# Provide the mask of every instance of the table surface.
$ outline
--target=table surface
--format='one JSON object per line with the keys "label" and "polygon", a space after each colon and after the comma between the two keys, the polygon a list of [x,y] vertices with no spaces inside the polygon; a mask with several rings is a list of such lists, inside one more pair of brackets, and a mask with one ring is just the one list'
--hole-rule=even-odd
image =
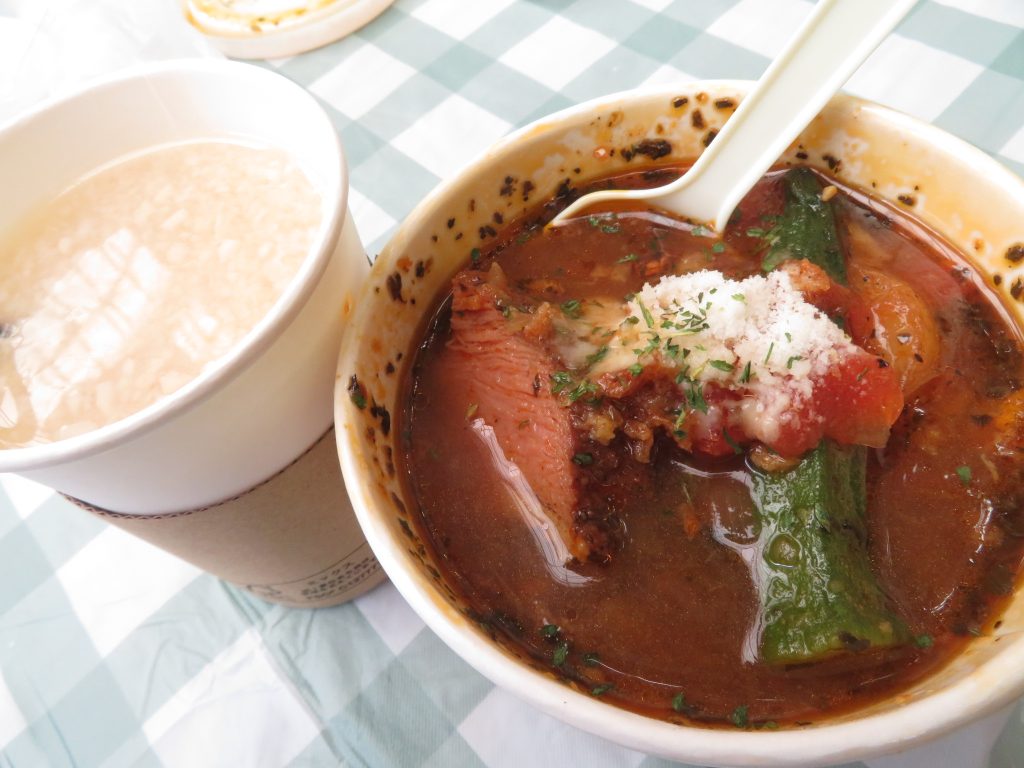
{"label": "table surface", "polygon": [[[659,766],[663,761],[604,741],[553,720],[497,689],[445,647],[387,583],[348,605],[312,611],[270,605],[83,513],[47,489],[12,475],[0,475],[0,766],[516,766]],[[399,0],[386,13],[347,39],[308,54],[264,64],[305,86],[318,97],[342,136],[351,171],[351,208],[368,252],[375,255],[397,223],[433,187],[510,129],[582,100],[639,85],[702,78],[757,78],[811,5],[802,0]],[[969,140],[1024,176],[1024,0],[924,0],[850,81],[846,89],[915,115]],[[1007,768],[1024,766],[1024,710],[1018,705],[1006,722],[955,734],[937,749],[867,762],[871,766],[975,765]]]}

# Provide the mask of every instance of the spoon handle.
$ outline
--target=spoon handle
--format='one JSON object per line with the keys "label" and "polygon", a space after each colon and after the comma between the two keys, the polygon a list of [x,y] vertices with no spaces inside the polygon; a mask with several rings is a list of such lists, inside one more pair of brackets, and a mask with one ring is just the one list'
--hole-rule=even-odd
{"label": "spoon handle", "polygon": [[737,204],[819,112],[833,95],[913,6],[917,0],[820,0],[807,20],[779,56],[775,59],[708,148],[684,177],[691,180],[681,189],[661,198],[661,204],[670,209],[686,211],[696,220],[713,222],[716,230],[722,233]]}
{"label": "spoon handle", "polygon": [[721,234],[737,204],[824,106],[831,97],[906,14],[918,0],[819,0],[807,19],[761,77],[705,151],[686,174],[667,186],[646,190],[597,192],[582,197],[553,220],[554,225],[602,199],[646,199],[682,217],[712,225]]}

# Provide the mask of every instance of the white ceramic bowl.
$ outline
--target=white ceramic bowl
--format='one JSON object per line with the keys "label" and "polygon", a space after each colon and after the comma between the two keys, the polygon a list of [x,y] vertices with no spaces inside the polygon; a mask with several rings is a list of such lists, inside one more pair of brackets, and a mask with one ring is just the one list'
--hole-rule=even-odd
{"label": "white ceramic bowl", "polygon": [[266,316],[218,363],[175,393],[126,418],[91,432],[55,443],[0,451],[0,471],[16,472],[104,509],[141,514],[181,511],[216,502],[250,488],[288,464],[328,430],[332,420],[333,373],[345,314],[369,267],[347,208],[347,172],[335,128],[312,96],[287,79],[259,67],[223,61],[191,61],[149,65],[101,81],[72,96],[50,102],[0,128],[0,164],[5,182],[0,187],[0,230],[85,173],[126,154],[165,143],[199,138],[234,137],[284,149],[295,158],[322,199],[322,218],[313,243],[298,272]]}
{"label": "white ceramic bowl", "polygon": [[[1005,706],[1024,691],[1024,592],[1018,593],[996,637],[977,638],[947,667],[902,693],[862,710],[801,729],[774,731],[712,730],[674,725],[615,708],[556,681],[490,640],[464,612],[433,566],[410,521],[411,510],[392,459],[400,450],[394,432],[383,428],[383,415],[402,411],[400,382],[434,300],[476,245],[483,247],[479,230],[499,211],[506,221],[552,194],[565,178],[575,184],[599,174],[638,166],[621,152],[646,138],[671,142],[671,159],[686,160],[698,156],[708,132],[721,126],[730,111],[714,105],[719,98],[741,99],[749,84],[708,81],[680,87],[619,94],[568,109],[508,136],[456,177],[443,184],[413,211],[377,260],[346,335],[339,362],[336,401],[339,447],[345,480],[364,531],[382,566],[410,604],[448,645],[498,685],[567,722],[630,747],[701,765],[817,765],[848,761],[910,748]],[[1024,183],[978,150],[926,124],[876,105],[842,95],[835,98],[782,158],[827,169],[846,182],[899,205],[903,194],[916,216],[959,246],[1000,289],[1015,320],[1024,321],[1021,292],[1024,264],[1013,265],[1005,257],[1008,247],[1024,241]],[[354,407],[345,389],[354,375],[366,391],[375,412]],[[525,203],[523,191],[527,180],[535,186]]]}

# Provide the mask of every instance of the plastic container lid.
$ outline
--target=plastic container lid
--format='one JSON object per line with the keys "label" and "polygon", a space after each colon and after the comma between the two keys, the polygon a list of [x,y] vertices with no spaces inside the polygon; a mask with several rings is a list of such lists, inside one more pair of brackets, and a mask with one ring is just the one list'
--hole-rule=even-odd
{"label": "plastic container lid", "polygon": [[391,5],[394,0],[183,0],[184,12],[189,22],[201,32],[222,52],[232,58],[255,59],[281,58],[304,52],[333,42],[364,26]]}

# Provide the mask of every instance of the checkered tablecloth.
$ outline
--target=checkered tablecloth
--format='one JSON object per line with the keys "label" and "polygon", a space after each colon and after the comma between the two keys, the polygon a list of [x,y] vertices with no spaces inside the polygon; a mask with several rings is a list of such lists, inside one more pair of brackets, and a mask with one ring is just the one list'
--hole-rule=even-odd
{"label": "checkered tablecloth", "polygon": [[[660,766],[662,761],[603,741],[540,714],[493,686],[445,648],[387,584],[345,606],[314,611],[285,609],[262,602],[83,513],[46,489],[11,475],[0,476],[0,766],[407,766]],[[811,5],[803,0],[402,0],[360,32],[318,51],[266,64],[315,93],[341,134],[351,169],[351,207],[368,252],[375,254],[394,227],[431,188],[504,133],[547,113],[591,97],[647,83],[703,78],[756,78]],[[850,81],[847,90],[914,114],[974,143],[1019,173],[1024,173],[1024,0],[924,0]],[[1009,716],[948,737],[941,746],[868,765],[1024,767],[1024,711],[1018,705]]]}

